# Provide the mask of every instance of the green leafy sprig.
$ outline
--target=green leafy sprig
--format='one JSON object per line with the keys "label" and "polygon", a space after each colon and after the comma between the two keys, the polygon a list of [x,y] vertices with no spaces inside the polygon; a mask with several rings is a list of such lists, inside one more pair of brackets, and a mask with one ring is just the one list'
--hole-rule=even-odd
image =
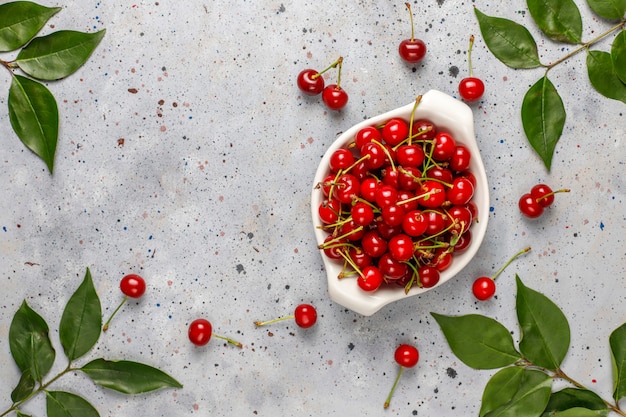
{"label": "green leafy sprig", "polygon": [[[52,174],[59,130],[59,120],[57,103],[52,93],[41,81],[52,81],[64,78],[72,74],[86,62],[102,39],[105,33],[104,29],[94,33],[65,30],[54,32],[46,36],[35,37],[49,19],[59,11],[60,7],[46,7],[29,1],[16,1],[0,5],[0,52],[12,52],[21,48],[15,59],[7,61],[0,59],[0,64],[8,70],[12,77],[8,100],[9,117],[13,129],[23,144],[43,160]],[[15,74],[20,69],[25,75]]]}
{"label": "green leafy sprig", "polygon": [[[510,331],[494,319],[476,314],[453,316],[431,313],[440,326],[453,353],[463,362],[472,368],[485,370],[502,368],[490,378],[483,393],[479,417],[603,417],[612,412],[625,417],[626,412],[620,408],[619,401],[626,398],[626,323],[614,330],[609,339],[613,366],[614,388],[612,401],[608,401],[567,375],[560,367],[570,346],[570,328],[565,315],[548,297],[524,285],[520,278],[516,276],[517,287],[516,308],[520,331],[520,340],[517,348]],[[563,389],[553,392],[553,382],[556,378],[566,381],[570,385]]]}
{"label": "green leafy sprig", "polygon": [[49,336],[49,329],[45,320],[24,301],[14,316],[9,329],[9,342],[11,354],[21,373],[19,381],[11,393],[12,404],[0,416],[3,417],[15,412],[18,417],[26,416],[21,410],[22,406],[37,394],[44,393],[46,398],[46,408],[48,417],[58,416],[71,417],[99,417],[98,411],[84,398],[69,392],[51,390],[51,385],[65,374],[81,371],[97,385],[126,394],[138,394],[165,388],[182,388],[181,384],[163,371],[142,363],[120,360],[95,359],[81,366],[75,365],[75,361],[90,351],[101,336],[102,322],[101,303],[94,287],[90,271],[87,269],[84,279],[65,306],[59,326],[59,339],[68,362],[67,367],[51,379],[44,381],[55,361],[56,353]]}
{"label": "green leafy sprig", "polygon": [[[542,63],[538,54],[537,43],[527,28],[511,20],[487,15],[475,8],[475,13],[486,45],[496,58],[509,67],[519,69],[543,68],[546,73],[526,93],[523,99],[521,113],[523,129],[530,144],[542,160],[546,168],[550,171],[555,148],[562,134],[566,119],[566,111],[560,95],[548,76],[550,70],[582,51],[586,51],[587,55],[586,63],[589,80],[594,89],[605,97],[626,103],[626,12],[626,0],[587,0],[588,5],[599,17],[617,23],[601,34],[586,42],[582,40],[582,18],[579,10],[573,0],[527,0],[528,9],[532,18],[541,31],[552,41],[579,46],[560,59],[548,64]],[[598,42],[615,33],[610,52],[590,49]]]}

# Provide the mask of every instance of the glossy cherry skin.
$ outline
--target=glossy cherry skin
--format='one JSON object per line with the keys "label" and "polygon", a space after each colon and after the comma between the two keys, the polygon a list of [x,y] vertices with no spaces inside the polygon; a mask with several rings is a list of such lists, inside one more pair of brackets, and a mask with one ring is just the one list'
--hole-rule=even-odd
{"label": "glossy cherry skin", "polygon": [[358,286],[363,290],[367,292],[371,292],[375,291],[382,285],[383,281],[383,275],[377,267],[371,266],[363,268],[362,273],[357,280]]}
{"label": "glossy cherry skin", "polygon": [[307,304],[301,304],[296,307],[294,314],[294,318],[297,325],[302,328],[307,328],[311,327],[316,323],[317,317],[317,312],[314,306]]}
{"label": "glossy cherry skin", "polygon": [[485,89],[484,83],[479,78],[473,77],[468,77],[463,79],[462,79],[459,85],[459,93],[464,100],[469,101],[475,101],[479,99],[483,96]]}
{"label": "glossy cherry skin", "polygon": [[400,42],[398,51],[400,56],[405,62],[413,64],[420,62],[425,56],[427,51],[426,44],[422,40],[418,39],[406,39]]}
{"label": "glossy cherry skin", "polygon": [[348,96],[347,92],[336,84],[332,84],[325,87],[322,92],[322,99],[328,108],[332,110],[339,110],[343,108],[347,104],[348,100]]}
{"label": "glossy cherry skin", "polygon": [[430,266],[421,266],[418,271],[420,283],[423,288],[431,288],[435,286],[439,282],[440,278],[440,273],[438,269],[434,267]]}
{"label": "glossy cherry skin", "polygon": [[318,72],[312,69],[305,69],[298,74],[297,80],[297,84],[299,89],[305,94],[313,96],[319,94],[323,91],[325,83],[323,77],[318,74]]}
{"label": "glossy cherry skin", "polygon": [[411,345],[405,344],[401,344],[396,350],[394,356],[395,361],[401,366],[406,368],[410,368],[414,366],[418,363],[419,359],[419,353],[418,349]]}
{"label": "glossy cherry skin", "polygon": [[543,207],[548,207],[554,202],[555,198],[553,191],[548,185],[544,184],[537,184],[531,188],[530,193],[533,198]]}
{"label": "glossy cherry skin", "polygon": [[212,325],[208,320],[204,319],[195,319],[190,325],[188,331],[188,335],[189,339],[194,345],[199,346],[203,346],[207,344],[210,340],[212,335]]}
{"label": "glossy cherry skin", "polygon": [[145,293],[146,287],[145,280],[141,276],[134,274],[130,274],[123,277],[120,283],[120,288],[123,294],[129,297],[135,298],[139,298]]}
{"label": "glossy cherry skin", "polygon": [[411,259],[413,255],[414,251],[413,242],[410,236],[403,234],[397,234],[390,239],[388,243],[388,250],[392,258],[400,262],[405,262]]}
{"label": "glossy cherry skin", "polygon": [[529,193],[524,193],[521,197],[518,203],[518,206],[522,214],[530,218],[536,218],[541,216],[544,210],[544,207],[538,203],[536,199]]}
{"label": "glossy cherry skin", "polygon": [[477,299],[482,301],[486,300],[490,298],[494,295],[496,290],[496,286],[495,282],[492,278],[488,277],[480,277],[474,281],[472,288],[472,292]]}

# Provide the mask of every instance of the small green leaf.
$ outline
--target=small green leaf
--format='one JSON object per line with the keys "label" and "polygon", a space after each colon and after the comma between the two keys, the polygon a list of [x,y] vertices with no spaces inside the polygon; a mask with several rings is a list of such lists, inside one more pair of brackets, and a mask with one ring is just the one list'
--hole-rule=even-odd
{"label": "small green leaf", "polygon": [[16,416],[19,417],[30,417],[32,416],[28,415],[22,413],[18,410],[16,410]]}
{"label": "small green leaf", "polygon": [[33,391],[35,387],[35,382],[29,370],[25,370],[22,374],[18,383],[14,390],[12,391],[11,396],[13,403],[17,403],[23,400],[30,395]]}
{"label": "small green leaf", "polygon": [[46,391],[46,408],[48,417],[100,417],[98,412],[88,401],[77,395],[68,392],[58,391]]}
{"label": "small green leaf", "polygon": [[622,30],[616,37],[612,43],[611,52],[611,56],[615,73],[621,81],[622,83],[626,83],[626,30]]}
{"label": "small green leaf", "polygon": [[513,68],[535,68],[542,65],[539,59],[536,42],[528,30],[523,26],[517,23],[507,19],[487,16],[475,8],[475,13],[477,17],[482,35],[487,46],[494,56],[506,65]]}
{"label": "small green leaf", "polygon": [[589,79],[593,87],[601,94],[605,97],[621,101],[626,103],[626,85],[618,76],[614,67],[611,55],[607,52],[597,51],[588,51],[586,63],[588,72]]}
{"label": "small green leaf", "polygon": [[64,310],[59,327],[60,340],[63,347],[64,351],[70,362],[80,357],[89,351],[96,344],[101,332],[102,320],[101,303],[94,287],[90,271],[91,270],[87,269],[83,282],[71,297]]}
{"label": "small green leaf", "polygon": [[449,316],[431,313],[440,326],[454,354],[467,365],[476,369],[494,369],[512,364],[522,358],[515,348],[512,336],[504,326],[495,320],[481,315]]}
{"label": "small green leaf", "polygon": [[561,136],[565,122],[566,114],[562,100],[553,84],[545,75],[528,90],[523,100],[521,114],[522,112],[522,123],[527,139],[533,148],[543,161],[547,169],[550,170],[554,151]]}
{"label": "small green leaf", "polygon": [[58,31],[46,36],[33,39],[26,47],[21,50],[17,57],[16,62],[22,71],[35,78],[45,80],[56,80],[69,76],[84,64],[98,45],[105,34],[105,29],[94,33],[89,33],[74,31]]}
{"label": "small green leaf", "polygon": [[181,384],[173,378],[160,370],[144,364],[128,361],[111,361],[103,359],[96,359],[85,365],[79,369],[86,374],[97,384],[104,387],[127,394],[135,394],[148,392],[164,388],[182,388]]}
{"label": "small green leaf", "polygon": [[36,381],[41,382],[43,378],[49,371],[54,363],[55,355],[55,351],[51,343],[49,336],[49,329],[47,324],[43,318],[28,306],[25,300],[14,316],[9,331],[9,342],[11,353],[19,369],[23,372],[29,372]]}
{"label": "small green leaf", "polygon": [[[547,405],[541,417],[549,417],[557,415],[562,417],[567,415],[576,416],[572,410],[580,410],[580,417],[592,416],[595,417],[604,417],[608,415],[608,408],[602,399],[595,392],[583,389],[573,388],[566,388],[556,392],[553,392]],[[561,413],[570,413],[568,414],[559,414]]]}
{"label": "small green leaf", "polygon": [[516,277],[517,287],[517,294],[516,309],[521,332],[519,346],[524,357],[535,365],[552,370],[558,369],[569,348],[570,340],[570,331],[568,321],[560,309],[549,299],[544,295],[525,286],[517,275]]}
{"label": "small green leaf", "polygon": [[595,410],[592,410],[580,407],[575,407],[570,409],[553,413],[548,415],[550,417],[604,417],[608,415],[607,412],[603,412]]}
{"label": "small green leaf", "polygon": [[621,20],[626,13],[626,0],[587,0],[587,2],[593,11],[600,16],[612,20]]}
{"label": "small green leaf", "polygon": [[552,386],[552,378],[543,372],[526,368],[508,367],[496,373],[487,384],[483,393],[483,397],[479,417],[539,417],[549,400]]}
{"label": "small green leaf", "polygon": [[23,46],[37,34],[49,19],[61,9],[60,7],[48,8],[32,2],[24,1],[16,1],[0,5],[0,52],[13,51]]}
{"label": "small green leaf", "polygon": [[19,75],[14,75],[9,92],[8,103],[10,120],[14,131],[23,143],[46,163],[49,171],[53,172],[55,154],[58,136],[58,108],[52,93],[42,84]]}
{"label": "small green leaf", "polygon": [[609,338],[609,343],[612,356],[614,383],[614,388],[613,397],[616,401],[619,401],[626,397],[626,323],[625,323],[612,332]]}
{"label": "small green leaf", "polygon": [[554,40],[573,44],[577,44],[581,42],[582,32],[582,20],[579,9],[572,0],[527,0],[528,9],[531,15],[541,30],[549,37]]}

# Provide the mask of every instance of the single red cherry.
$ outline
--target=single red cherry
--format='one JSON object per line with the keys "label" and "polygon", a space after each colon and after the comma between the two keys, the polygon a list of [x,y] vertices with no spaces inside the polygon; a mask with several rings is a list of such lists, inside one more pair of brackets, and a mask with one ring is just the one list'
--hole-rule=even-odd
{"label": "single red cherry", "polygon": [[424,288],[431,288],[435,286],[439,282],[440,278],[440,272],[437,268],[432,266],[424,265],[418,269],[419,285]]}
{"label": "single red cherry", "polygon": [[146,288],[146,284],[144,279],[140,276],[135,274],[129,274],[124,276],[120,282],[120,289],[124,296],[124,297],[118,306],[114,311],[103,327],[103,331],[106,332],[107,331],[111,321],[116,314],[129,297],[134,298],[138,298],[142,296],[145,292]]}
{"label": "single red cherry", "polygon": [[419,351],[414,346],[407,344],[400,344],[396,349],[394,356],[395,361],[399,364],[399,370],[389,394],[384,404],[384,408],[388,408],[392,397],[398,382],[405,368],[412,368],[418,363],[419,359]]}
{"label": "single red cherry", "polygon": [[426,54],[427,50],[426,44],[421,40],[415,38],[413,16],[410,3],[406,2],[405,5],[409,12],[411,25],[411,39],[406,39],[401,41],[398,52],[400,56],[405,62],[413,64],[420,62]]}
{"label": "single red cherry", "polygon": [[473,77],[473,70],[471,60],[471,54],[473,46],[474,40],[474,35],[470,35],[470,40],[468,52],[469,76],[461,80],[458,87],[459,93],[464,100],[469,101],[475,101],[481,98],[485,91],[485,87],[483,81],[477,77]]}
{"label": "single red cherry", "polygon": [[343,108],[347,104],[348,100],[348,95],[346,91],[341,87],[341,77],[343,58],[339,57],[335,64],[338,68],[337,83],[329,85],[324,88],[322,92],[322,99],[328,108],[332,110],[339,110]]}
{"label": "single red cherry", "polygon": [[496,285],[495,281],[498,276],[518,257],[523,254],[531,250],[531,247],[527,247],[522,250],[511,257],[492,277],[488,277],[484,276],[477,278],[474,282],[472,286],[472,291],[475,297],[479,300],[483,301],[491,298],[495,294],[496,290]]}
{"label": "single red cherry", "polygon": [[229,343],[234,345],[242,349],[242,344],[229,338],[223,336],[217,335],[212,332],[212,327],[211,323],[207,320],[203,318],[199,318],[191,322],[188,329],[188,338],[194,345],[199,346],[203,346],[207,344],[210,340],[212,336],[218,338],[225,340]]}
{"label": "single red cherry", "polygon": [[298,74],[297,81],[297,86],[304,94],[312,96],[320,94],[324,88],[325,84],[324,80],[320,73],[313,69],[305,69]]}
{"label": "single red cherry", "polygon": [[519,201],[518,206],[522,214],[530,218],[536,218],[541,216],[544,210],[543,206],[537,202],[537,199],[533,197],[530,193],[526,193],[521,196]]}
{"label": "single red cherry", "polygon": [[361,273],[357,279],[357,283],[359,287],[363,290],[367,292],[374,292],[382,285],[383,281],[383,275],[377,267],[371,265],[364,268]]}
{"label": "single red cherry", "polygon": [[537,184],[531,188],[530,192],[531,196],[542,206],[547,207],[554,203],[554,196],[556,193],[569,192],[571,191],[568,189],[562,189],[554,191],[546,184]]}
{"label": "single red cherry", "polygon": [[316,323],[317,319],[317,312],[314,306],[310,304],[299,304],[295,309],[293,315],[289,315],[266,321],[257,321],[253,323],[258,327],[274,323],[281,321],[290,319],[294,319],[297,325],[302,328],[310,328]]}

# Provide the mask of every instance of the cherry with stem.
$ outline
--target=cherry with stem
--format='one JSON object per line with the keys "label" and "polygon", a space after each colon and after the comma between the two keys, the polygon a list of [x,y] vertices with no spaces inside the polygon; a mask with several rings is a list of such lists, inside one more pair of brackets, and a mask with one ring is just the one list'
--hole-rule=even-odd
{"label": "cherry with stem", "polygon": [[322,99],[328,108],[332,110],[339,110],[343,108],[347,104],[348,100],[348,95],[346,91],[341,87],[341,75],[342,69],[343,57],[339,57],[339,59],[333,65],[337,66],[338,70],[337,83],[335,84],[331,84],[325,87],[322,92]]}
{"label": "cherry with stem", "polygon": [[317,319],[317,312],[314,306],[309,304],[299,304],[295,309],[293,315],[282,316],[278,318],[265,321],[254,321],[255,326],[259,327],[278,322],[291,319],[295,319],[297,325],[302,328],[310,328],[316,323]]}
{"label": "cherry with stem", "polygon": [[469,71],[469,77],[463,78],[459,84],[458,90],[461,97],[467,101],[475,101],[481,98],[484,92],[485,88],[484,84],[482,80],[478,78],[473,76],[473,68],[471,59],[471,55],[473,47],[474,41],[474,35],[470,35],[469,47],[467,57],[468,57]]}
{"label": "cherry with stem", "polygon": [[188,338],[195,346],[204,346],[210,341],[211,337],[222,339],[235,346],[242,348],[242,344],[241,343],[230,338],[213,333],[211,322],[203,318],[199,318],[191,322],[188,331]]}
{"label": "cherry with stem", "polygon": [[419,359],[419,353],[418,349],[411,345],[407,344],[400,344],[396,349],[394,356],[395,361],[399,364],[399,370],[389,393],[384,404],[385,409],[389,407],[391,399],[395,390],[399,380],[405,368],[412,368],[418,363]]}
{"label": "cherry with stem", "polygon": [[107,331],[111,322],[113,318],[128,299],[129,297],[134,298],[138,298],[142,296],[145,292],[146,288],[145,280],[141,276],[134,274],[129,274],[124,276],[120,282],[120,289],[125,296],[104,325],[102,329],[104,333]]}
{"label": "cherry with stem", "polygon": [[522,250],[514,255],[491,277],[484,276],[476,279],[473,284],[472,289],[474,296],[479,300],[484,301],[490,298],[494,295],[496,290],[496,286],[495,281],[500,274],[517,258],[523,254],[530,251],[532,247],[527,247]]}
{"label": "cherry with stem", "polygon": [[401,41],[398,51],[400,56],[405,62],[413,64],[420,62],[424,57],[427,51],[427,47],[423,41],[415,38],[413,16],[410,3],[406,2],[405,5],[410,14],[411,30],[411,39],[406,39]]}

